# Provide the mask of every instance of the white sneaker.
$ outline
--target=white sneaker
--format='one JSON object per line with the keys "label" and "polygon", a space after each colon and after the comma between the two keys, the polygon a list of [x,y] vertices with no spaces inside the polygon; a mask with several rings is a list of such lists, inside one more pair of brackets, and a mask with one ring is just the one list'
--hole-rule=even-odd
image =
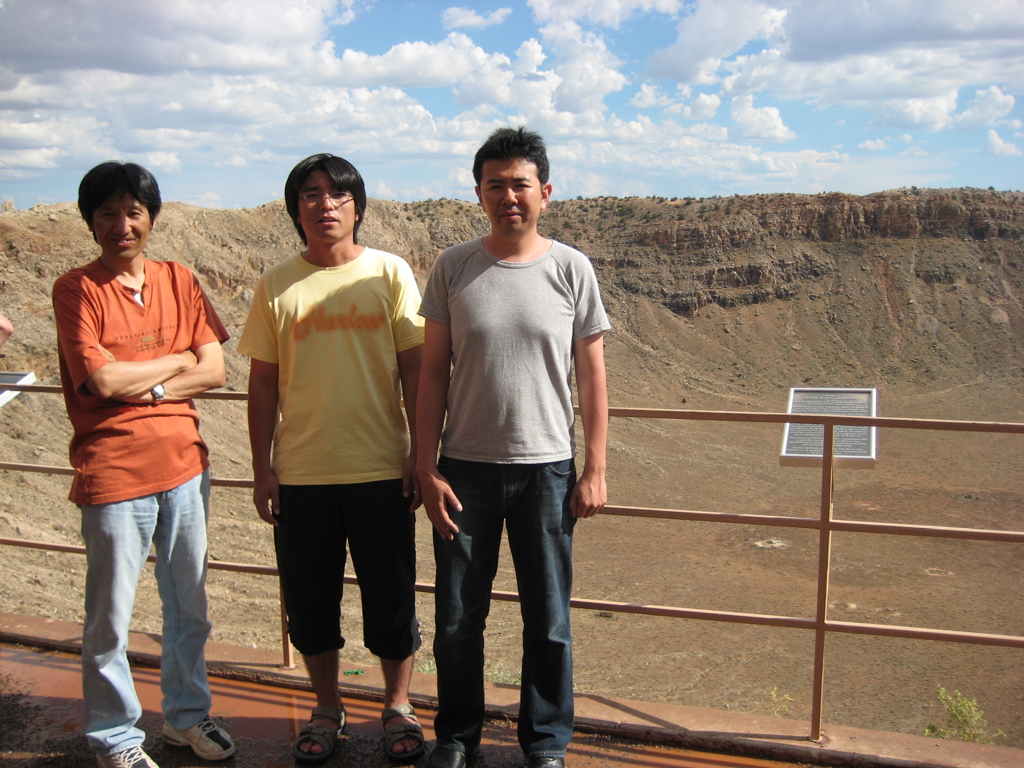
{"label": "white sneaker", "polygon": [[177,746],[190,746],[196,755],[205,760],[216,761],[226,759],[235,753],[236,747],[230,736],[223,730],[208,716],[192,727],[179,731],[165,721],[163,726],[162,735],[163,739],[170,744]]}
{"label": "white sneaker", "polygon": [[96,754],[97,762],[100,768],[159,768],[156,762],[152,760],[139,744],[126,750],[111,754],[104,755]]}

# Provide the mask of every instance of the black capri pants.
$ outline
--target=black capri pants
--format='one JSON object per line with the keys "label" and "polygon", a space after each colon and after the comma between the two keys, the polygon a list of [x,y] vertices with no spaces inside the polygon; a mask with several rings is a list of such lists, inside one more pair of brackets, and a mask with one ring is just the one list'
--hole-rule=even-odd
{"label": "black capri pants", "polygon": [[421,645],[415,602],[416,554],[415,549],[415,515],[409,511],[409,499],[403,496],[401,479],[349,484],[280,486],[278,524],[274,529],[275,548],[288,621],[288,630],[294,647],[304,655],[314,655],[342,648],[346,642],[341,632],[341,608],[347,544],[360,587],[365,647],[379,658],[398,661],[410,657]]}

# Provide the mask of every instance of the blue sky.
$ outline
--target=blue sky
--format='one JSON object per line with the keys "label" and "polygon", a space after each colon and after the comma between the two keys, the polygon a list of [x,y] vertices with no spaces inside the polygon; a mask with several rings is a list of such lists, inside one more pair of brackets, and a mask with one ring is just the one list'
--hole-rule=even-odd
{"label": "blue sky", "polygon": [[113,157],[140,162],[155,171],[165,198],[210,207],[249,207],[280,198],[287,171],[308,153],[327,151],[345,156],[363,172],[370,196],[407,201],[442,197],[472,199],[471,156],[492,128],[525,123],[547,139],[556,198],[603,195],[679,197],[784,192],[838,191],[859,194],[908,186],[1023,188],[1024,173],[1024,0],[530,0],[524,3],[342,0],[0,0],[0,198],[21,207],[74,200],[79,179],[91,166]]}

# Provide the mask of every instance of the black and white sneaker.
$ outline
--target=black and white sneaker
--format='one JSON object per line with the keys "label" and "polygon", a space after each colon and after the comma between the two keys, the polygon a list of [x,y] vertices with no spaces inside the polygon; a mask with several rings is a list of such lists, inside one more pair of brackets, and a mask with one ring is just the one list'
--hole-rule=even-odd
{"label": "black and white sneaker", "polygon": [[169,723],[165,721],[163,726],[162,737],[166,742],[175,746],[189,746],[197,756],[205,760],[212,761],[224,760],[235,753],[236,747],[230,736],[223,730],[208,716],[195,725],[180,731],[176,729]]}

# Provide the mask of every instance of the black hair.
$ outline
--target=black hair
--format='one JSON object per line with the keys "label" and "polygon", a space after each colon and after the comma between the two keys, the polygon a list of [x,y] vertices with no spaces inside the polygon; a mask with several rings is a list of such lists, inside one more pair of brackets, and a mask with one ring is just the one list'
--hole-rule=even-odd
{"label": "black hair", "polygon": [[353,241],[358,243],[358,231],[363,219],[367,202],[364,182],[358,170],[348,161],[343,158],[327,153],[320,153],[308,157],[298,163],[292,170],[287,178],[284,191],[286,208],[303,243],[307,245],[307,239],[299,220],[299,195],[302,186],[310,175],[317,171],[322,171],[327,175],[338,192],[352,194],[356,208],[356,218],[353,230]]}
{"label": "black hair", "polygon": [[148,209],[151,221],[155,221],[162,205],[159,187],[155,178],[147,169],[137,164],[118,161],[108,161],[93,168],[84,176],[79,186],[78,205],[81,215],[92,230],[94,211],[113,198],[119,199],[128,195]]}
{"label": "black hair", "polygon": [[520,159],[533,163],[537,169],[537,175],[541,184],[547,184],[549,175],[549,165],[545,143],[539,134],[520,126],[519,128],[504,127],[496,129],[479,149],[474,157],[473,174],[477,187],[481,184],[483,165],[488,160],[506,161]]}

